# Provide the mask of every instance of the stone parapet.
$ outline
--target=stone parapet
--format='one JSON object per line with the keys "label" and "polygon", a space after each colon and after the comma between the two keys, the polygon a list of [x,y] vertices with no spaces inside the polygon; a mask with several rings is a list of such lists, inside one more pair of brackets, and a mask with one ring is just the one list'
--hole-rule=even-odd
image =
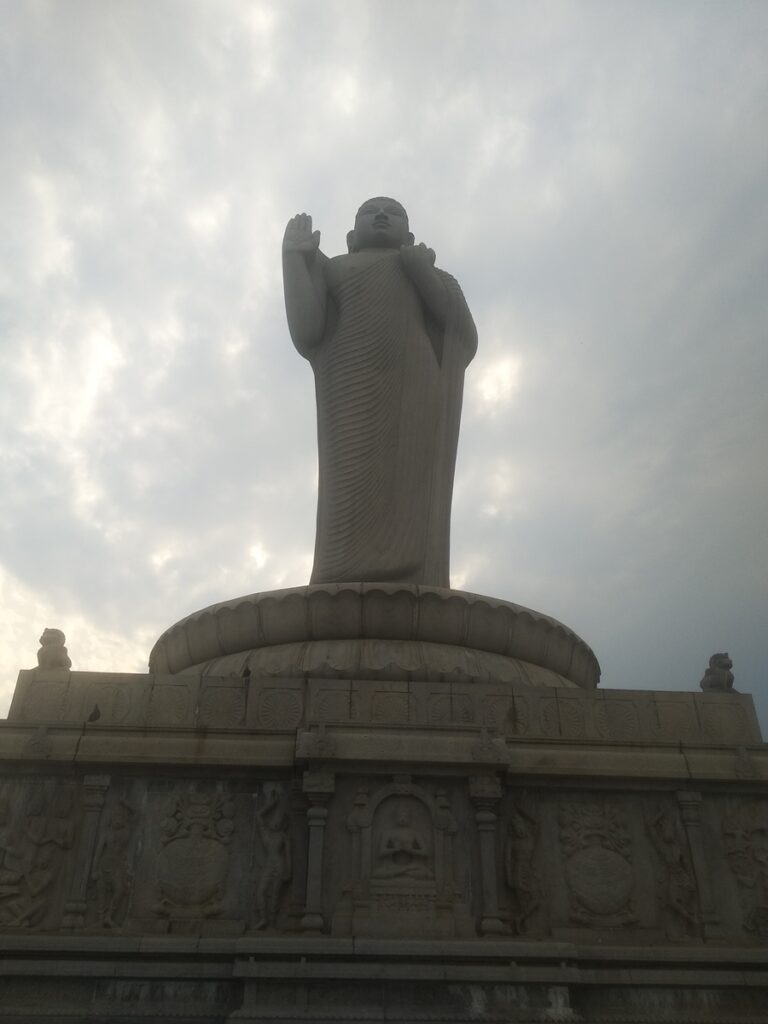
{"label": "stone parapet", "polygon": [[510,738],[746,745],[762,742],[752,697],[737,693],[616,690],[583,691],[572,687],[534,687],[520,683],[414,680],[406,681],[288,677],[148,673],[142,674],[30,670],[20,672],[8,719],[13,723],[58,724],[186,729],[242,729],[281,733],[348,725],[411,726],[439,729],[465,725]]}

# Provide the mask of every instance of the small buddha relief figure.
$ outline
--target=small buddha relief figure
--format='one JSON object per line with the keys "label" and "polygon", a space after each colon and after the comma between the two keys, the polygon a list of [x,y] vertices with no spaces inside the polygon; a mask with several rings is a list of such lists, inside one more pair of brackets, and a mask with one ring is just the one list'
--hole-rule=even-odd
{"label": "small buddha relief figure", "polygon": [[70,669],[72,664],[65,645],[66,637],[61,630],[53,628],[45,628],[39,640],[41,646],[37,653],[38,667],[45,670]]}
{"label": "small buddha relief figure", "polygon": [[431,850],[426,835],[413,824],[411,808],[404,801],[396,805],[394,820],[388,827],[382,827],[372,877],[379,879],[396,879],[405,878],[423,880],[430,880],[434,878]]}

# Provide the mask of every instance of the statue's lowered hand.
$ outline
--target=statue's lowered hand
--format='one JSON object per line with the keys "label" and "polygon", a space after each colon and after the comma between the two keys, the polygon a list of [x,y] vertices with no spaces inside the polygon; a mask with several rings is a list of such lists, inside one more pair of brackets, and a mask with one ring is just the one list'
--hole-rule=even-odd
{"label": "statue's lowered hand", "polygon": [[415,271],[418,273],[420,269],[427,267],[433,267],[435,263],[435,254],[434,250],[428,247],[423,242],[416,245],[404,245],[400,247],[401,258],[407,272]]}
{"label": "statue's lowered hand", "polygon": [[312,232],[312,217],[303,213],[297,215],[290,219],[286,227],[282,247],[284,253],[295,252],[305,253],[310,257],[314,255],[318,249],[320,240],[320,231]]}

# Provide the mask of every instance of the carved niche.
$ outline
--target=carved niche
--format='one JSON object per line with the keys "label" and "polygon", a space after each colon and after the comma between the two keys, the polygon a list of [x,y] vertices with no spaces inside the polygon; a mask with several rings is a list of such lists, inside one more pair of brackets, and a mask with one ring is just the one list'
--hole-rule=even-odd
{"label": "carved niche", "polygon": [[520,796],[511,807],[504,844],[504,862],[505,880],[511,896],[510,911],[510,927],[513,935],[522,935],[541,930],[537,927],[539,914],[543,901],[543,891],[541,875],[536,866],[537,852],[540,835],[540,825],[530,800]]}
{"label": "carved niche", "polygon": [[566,882],[571,901],[570,916],[575,923],[590,927],[611,927],[631,925],[637,922],[633,901],[635,883],[628,821],[615,805],[607,801],[596,801],[562,804],[560,810],[560,836]]}
{"label": "carved niche", "polygon": [[334,916],[333,933],[385,937],[449,937],[473,932],[468,908],[457,891],[454,868],[454,841],[457,825],[444,792],[439,790],[434,796],[403,777],[383,787],[371,797],[365,788],[358,791],[347,825],[351,834],[353,881]]}
{"label": "carved niche", "polygon": [[744,930],[762,939],[768,939],[768,802],[754,800],[739,805],[722,818],[722,831],[728,865],[738,886]]}
{"label": "carved niche", "polygon": [[191,792],[179,796],[171,802],[161,826],[162,837],[157,859],[157,902],[154,910],[159,916],[177,919],[219,916],[223,911],[222,901],[230,864],[230,847],[235,829],[235,804],[229,798],[219,795]]}
{"label": "carved niche", "polygon": [[44,784],[33,789],[25,806],[13,818],[9,788],[0,793],[0,926],[30,929],[52,925],[53,897],[62,887],[55,884],[62,878],[67,855],[74,842],[73,791],[68,784],[56,784],[52,790]]}
{"label": "carved niche", "polygon": [[700,934],[701,925],[697,887],[687,837],[677,807],[661,803],[646,814],[646,830],[656,855],[656,875],[660,906],[666,934],[670,939],[681,939]]}

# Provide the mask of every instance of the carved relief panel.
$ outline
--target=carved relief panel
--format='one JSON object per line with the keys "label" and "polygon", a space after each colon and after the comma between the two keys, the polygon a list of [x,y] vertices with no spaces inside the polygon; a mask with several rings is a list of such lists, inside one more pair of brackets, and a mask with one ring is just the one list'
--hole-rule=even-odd
{"label": "carved relief panel", "polygon": [[55,780],[25,780],[4,783],[0,789],[0,925],[1,929],[49,930],[58,928],[61,923],[65,892],[70,880],[72,865],[71,852],[74,846],[79,819],[76,786],[70,782]]}
{"label": "carved relief panel", "polygon": [[333,914],[332,928],[335,934],[378,936],[448,937],[473,933],[474,929],[462,890],[464,886],[457,864],[455,844],[458,827],[446,790],[419,785],[406,776],[399,776],[389,783],[357,784],[354,792],[349,791],[344,837],[337,835],[338,819],[329,821],[334,848],[334,860],[343,856],[346,868],[342,894]]}
{"label": "carved relief panel", "polygon": [[[243,825],[251,797],[232,788],[204,780],[180,783],[159,779],[138,786],[141,793],[105,809],[106,827],[94,863],[97,897],[99,890],[99,875],[103,875],[101,844],[106,842],[107,865],[111,875],[100,883],[102,924],[114,904],[113,920],[128,930],[155,933],[172,932],[214,934],[237,934],[244,929],[250,900],[248,871],[251,854],[248,844],[250,829]],[[136,867],[123,877],[111,864],[122,843]],[[140,808],[134,828],[138,835],[130,846],[126,834],[132,810]],[[130,909],[126,916],[121,908],[128,900]]]}
{"label": "carved relief panel", "polygon": [[597,797],[593,800],[562,804],[559,815],[560,839],[565,878],[569,896],[571,921],[582,926],[608,928],[637,924],[637,912],[630,824],[626,814],[612,801]]}
{"label": "carved relief panel", "polygon": [[670,939],[679,940],[701,935],[701,918],[697,885],[689,844],[677,804],[663,800],[649,805],[646,809],[645,820],[646,832],[654,853],[658,903],[661,921],[665,934]]}
{"label": "carved relief panel", "polygon": [[768,940],[768,802],[754,799],[730,803],[722,816],[722,838],[727,863],[737,890],[742,926],[745,932],[761,942]]}
{"label": "carved relief panel", "polygon": [[255,818],[257,841],[254,846],[255,871],[253,929],[277,928],[279,916],[287,894],[286,889],[293,876],[294,844],[291,832],[290,810],[288,793],[283,789],[266,785],[255,797]]}
{"label": "carved relief panel", "polygon": [[290,779],[259,782],[244,779],[230,784],[204,779],[183,782],[167,779],[85,774],[76,781],[15,779],[0,785],[0,932],[19,929],[49,931],[107,931],[119,934],[166,933],[232,935],[248,930],[298,930],[304,909],[307,868],[307,800]]}
{"label": "carved relief panel", "polygon": [[538,807],[528,794],[518,794],[509,806],[506,818],[506,827],[503,833],[503,865],[504,879],[509,898],[509,927],[513,935],[540,934],[546,927],[546,908],[544,898],[544,879],[540,856],[541,831]]}
{"label": "carved relief panel", "polygon": [[102,824],[95,848],[88,886],[89,903],[91,908],[89,919],[98,926],[109,929],[122,929],[128,915],[134,880],[134,864],[140,819],[140,813],[134,802],[115,796],[102,814]]}
{"label": "carved relief panel", "polygon": [[157,899],[154,910],[161,917],[187,918],[214,917],[222,913],[224,892],[230,865],[230,849],[235,829],[235,807],[233,802],[221,795],[196,792],[192,790],[173,798],[168,802],[162,823],[160,843],[156,853],[157,873],[156,877]]}

